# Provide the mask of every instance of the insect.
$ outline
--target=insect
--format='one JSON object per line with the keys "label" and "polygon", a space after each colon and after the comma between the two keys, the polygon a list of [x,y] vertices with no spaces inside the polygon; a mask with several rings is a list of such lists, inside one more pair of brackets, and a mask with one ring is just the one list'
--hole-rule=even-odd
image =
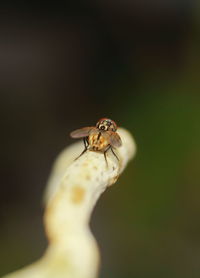
{"label": "insect", "polygon": [[73,138],[83,138],[85,148],[81,154],[77,157],[77,159],[82,155],[88,150],[93,151],[98,151],[103,153],[107,164],[107,161],[106,154],[108,150],[111,150],[114,156],[119,160],[113,149],[113,148],[117,148],[121,146],[122,144],[121,138],[117,132],[117,127],[116,123],[112,120],[107,118],[102,118],[97,122],[96,126],[86,127],[81,128],[74,131],[69,134]]}

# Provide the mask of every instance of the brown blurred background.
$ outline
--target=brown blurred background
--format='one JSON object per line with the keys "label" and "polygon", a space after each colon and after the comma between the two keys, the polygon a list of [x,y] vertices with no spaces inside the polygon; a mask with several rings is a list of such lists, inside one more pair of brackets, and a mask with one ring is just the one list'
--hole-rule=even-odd
{"label": "brown blurred background", "polygon": [[43,253],[47,244],[44,233],[42,218],[43,213],[42,198],[46,182],[54,159],[63,148],[73,142],[69,137],[69,131],[82,126],[93,125],[101,117],[110,117],[120,125],[130,130],[136,139],[138,150],[136,158],[128,167],[117,183],[103,195],[94,212],[91,225],[100,245],[102,256],[101,278],[193,278],[200,277],[200,98],[200,38],[200,10],[197,2],[189,0],[113,1],[115,0],[83,1],[67,1],[64,5],[57,2],[45,6],[29,3],[7,1],[1,4],[0,19],[0,92],[1,142],[0,233],[0,275],[17,269],[39,258]]}

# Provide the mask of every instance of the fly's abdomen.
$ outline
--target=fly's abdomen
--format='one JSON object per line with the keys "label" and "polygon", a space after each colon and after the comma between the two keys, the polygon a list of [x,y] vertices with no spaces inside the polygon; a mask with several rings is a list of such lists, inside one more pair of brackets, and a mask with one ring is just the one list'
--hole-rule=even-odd
{"label": "fly's abdomen", "polygon": [[102,136],[101,133],[97,133],[89,135],[88,140],[89,145],[89,149],[95,151],[104,151],[105,149],[109,144],[109,142],[105,139],[106,138]]}

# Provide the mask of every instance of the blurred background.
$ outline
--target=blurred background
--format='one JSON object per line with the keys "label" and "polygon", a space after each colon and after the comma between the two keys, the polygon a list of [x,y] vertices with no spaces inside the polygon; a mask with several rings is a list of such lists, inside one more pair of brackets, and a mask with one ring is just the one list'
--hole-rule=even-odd
{"label": "blurred background", "polygon": [[137,156],[129,165],[117,183],[102,196],[93,215],[91,225],[100,246],[102,255],[101,278],[179,278],[193,278],[200,277],[200,97],[200,39],[200,11],[197,1],[153,0],[145,1],[84,0],[80,1],[67,1],[64,5],[57,2],[45,6],[28,3],[6,1],[1,4],[0,19],[0,92],[1,143],[0,229],[0,276],[30,263],[42,256],[47,245],[42,220],[43,211],[42,198],[45,187],[54,159],[62,149],[73,142],[69,137],[69,131],[83,126],[92,125],[101,117],[109,117],[130,131],[134,135],[138,148]]}

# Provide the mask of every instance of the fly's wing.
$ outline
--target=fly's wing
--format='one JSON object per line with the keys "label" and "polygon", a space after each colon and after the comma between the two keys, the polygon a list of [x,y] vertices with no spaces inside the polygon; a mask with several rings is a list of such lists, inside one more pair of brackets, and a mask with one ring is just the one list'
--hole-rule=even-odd
{"label": "fly's wing", "polygon": [[117,148],[118,146],[119,148],[122,144],[121,138],[120,137],[118,133],[110,131],[109,132],[108,130],[109,136],[110,145]]}
{"label": "fly's wing", "polygon": [[71,132],[70,135],[72,138],[83,138],[89,136],[89,134],[93,127],[83,127],[85,128],[78,129]]}

